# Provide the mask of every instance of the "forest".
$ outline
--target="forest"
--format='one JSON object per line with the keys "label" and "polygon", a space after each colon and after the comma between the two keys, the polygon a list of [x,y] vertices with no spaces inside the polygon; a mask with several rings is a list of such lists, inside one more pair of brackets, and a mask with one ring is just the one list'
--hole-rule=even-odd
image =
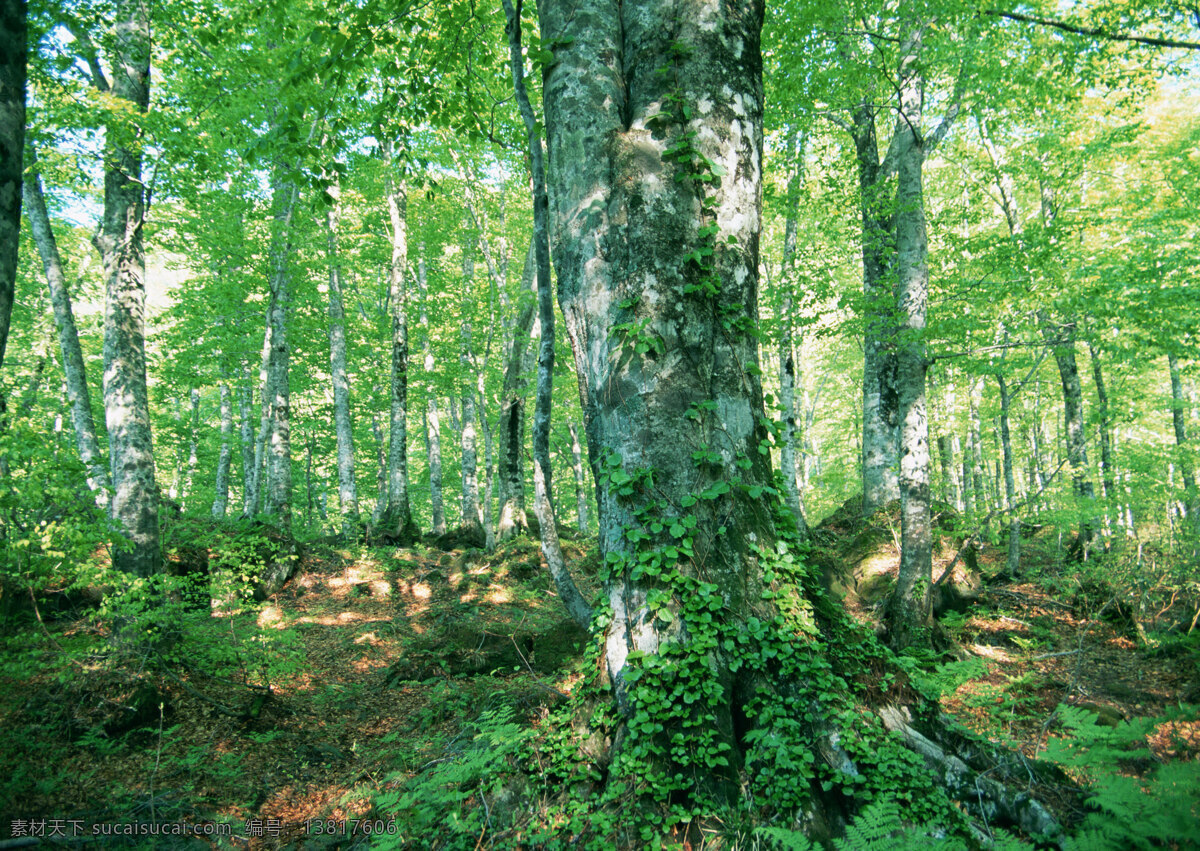
{"label": "forest", "polygon": [[1200,287],[1200,8],[1191,0],[537,0],[255,0],[0,0],[0,847],[554,849],[1183,849],[1200,847]]}

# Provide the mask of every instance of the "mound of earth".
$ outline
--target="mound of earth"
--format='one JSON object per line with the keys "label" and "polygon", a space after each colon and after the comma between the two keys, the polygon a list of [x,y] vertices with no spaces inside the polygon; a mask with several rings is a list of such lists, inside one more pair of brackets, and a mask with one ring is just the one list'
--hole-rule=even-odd
{"label": "mound of earth", "polygon": [[[875,610],[885,599],[894,585],[899,568],[900,550],[900,503],[894,500],[866,517],[861,511],[861,498],[852,498],[811,531],[812,561],[820,569],[825,588],[844,601],[849,611],[862,620],[875,620]],[[934,615],[949,611],[963,611],[978,598],[982,584],[974,546],[968,546],[948,577],[934,586]],[[953,508],[944,504],[934,504],[933,576],[935,584],[953,561],[967,537],[957,526],[960,517]]]}

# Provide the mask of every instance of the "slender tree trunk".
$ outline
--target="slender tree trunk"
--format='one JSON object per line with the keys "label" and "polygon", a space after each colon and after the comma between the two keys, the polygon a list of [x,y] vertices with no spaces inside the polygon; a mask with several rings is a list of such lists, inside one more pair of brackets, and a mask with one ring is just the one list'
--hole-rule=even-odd
{"label": "slender tree trunk", "polygon": [[[1000,437],[1006,502],[1005,507],[1009,513],[1007,554],[1006,559],[1006,573],[1011,578],[1015,578],[1019,571],[1021,536],[1021,523],[1016,511],[1016,493],[1014,473],[1014,457],[1010,427],[1010,418],[1012,395],[1002,371],[998,372],[996,378],[1000,395]],[[1003,369],[1003,359],[1000,368]]]}
{"label": "slender tree trunk", "polygon": [[538,356],[538,372],[532,440],[533,449],[535,513],[539,521],[541,548],[561,600],[572,619],[583,628],[590,628],[593,612],[575,584],[566,567],[557,529],[552,498],[549,444],[554,368],[555,321],[551,277],[549,204],[544,149],[523,79],[524,61],[521,46],[521,19],[519,8],[514,9],[511,0],[503,0],[510,51],[510,65],[515,92],[526,129],[531,162],[534,221],[534,248],[538,294],[538,322],[540,329]]}
{"label": "slender tree trunk", "polygon": [[985,514],[990,508],[985,491],[980,413],[984,389],[984,380],[981,376],[971,379],[969,390],[968,423],[968,453],[970,457],[970,469],[968,473],[964,461],[964,476],[970,481],[975,510]]}
{"label": "slender tree trunk", "polygon": [[387,451],[380,420],[378,413],[373,411],[371,420],[372,424],[372,432],[376,445],[377,477],[376,475],[377,493],[376,503],[373,510],[371,524],[373,528],[377,528],[387,507],[388,491],[387,460]]}
{"label": "slender tree trunk", "polygon": [[329,288],[328,319],[334,424],[336,439],[339,506],[343,520],[342,534],[350,536],[357,524],[359,513],[354,457],[353,427],[351,413],[345,330],[345,315],[342,291],[342,279],[338,241],[340,190],[336,182],[327,189],[334,202],[326,210],[327,256]]}
{"label": "slender tree trunk", "polygon": [[271,398],[269,369],[271,360],[271,308],[269,304],[265,319],[264,338],[261,356],[258,383],[260,418],[255,440],[252,476],[247,480],[246,507],[243,514],[248,517],[262,512],[267,446],[271,425]]}
{"label": "slender tree trunk", "polygon": [[143,234],[146,200],[140,144],[134,122],[146,112],[149,104],[150,16],[147,0],[117,0],[115,15],[116,52],[113,58],[112,98],[130,105],[119,120],[115,116],[106,129],[104,160],[105,184],[102,219],[93,241],[103,261],[106,290],[104,324],[104,395],[114,491],[110,512],[129,544],[114,551],[114,564],[128,573],[144,577],[158,572],[162,564],[159,543],[158,502],[147,391],[144,333],[145,315],[145,268]]}
{"label": "slender tree trunk", "polygon": [[90,391],[67,283],[56,240],[50,223],[39,176],[36,171],[36,160],[30,147],[31,169],[24,179],[24,204],[32,235],[44,267],[57,331],[73,428],[80,457],[88,473],[88,486],[96,495],[98,506],[107,510],[111,494],[111,482],[108,467],[99,446],[91,405]]}
{"label": "slender tree trunk", "polygon": [[242,515],[247,518],[255,513],[257,506],[257,493],[254,483],[256,472],[256,451],[254,431],[251,419],[251,412],[253,408],[253,382],[250,364],[244,360],[242,366],[243,378],[239,392],[239,411],[243,484],[243,500]]}
{"label": "slender tree trunk", "polygon": [[443,535],[446,531],[444,506],[441,449],[441,430],[435,379],[435,364],[429,332],[428,307],[428,292],[425,253],[425,245],[421,243],[418,264],[418,285],[421,299],[420,316],[422,335],[423,365],[429,397],[424,411],[426,452],[429,468],[432,521],[432,530],[435,535]]}
{"label": "slender tree trunk", "polygon": [[477,464],[474,370],[472,362],[472,326],[467,313],[472,293],[474,266],[473,237],[469,237],[463,246],[462,285],[462,302],[463,318],[461,326],[460,370],[462,391],[461,403],[462,407],[460,440],[462,492],[461,501],[462,527],[467,536],[482,546],[486,543],[479,494]]}
{"label": "slender tree trunk", "polygon": [[23,156],[26,122],[27,14],[25,0],[0,0],[0,118],[0,369],[3,365],[14,302],[21,220]]}
{"label": "slender tree trunk", "polygon": [[523,462],[525,419],[525,399],[527,392],[524,363],[537,303],[531,292],[536,276],[535,246],[531,243],[526,258],[515,318],[512,327],[500,407],[499,452],[500,506],[497,538],[501,542],[529,528],[525,510],[525,492]]}
{"label": "slender tree trunk", "polygon": [[264,514],[273,517],[285,528],[290,527],[292,481],[290,427],[290,384],[289,379],[290,349],[287,339],[287,318],[289,297],[292,221],[299,193],[297,187],[279,175],[273,180],[273,215],[270,254],[269,348],[267,385],[269,397],[270,421],[265,456],[265,495]]}
{"label": "slender tree trunk", "polygon": [[189,448],[185,474],[180,498],[181,510],[186,510],[188,498],[192,493],[196,468],[198,464],[199,432],[200,428],[200,394],[198,388],[191,388],[189,395]]}
{"label": "slender tree trunk", "polygon": [[1086,447],[1082,392],[1075,353],[1074,325],[1066,326],[1054,331],[1045,312],[1038,312],[1047,345],[1051,346],[1059,371],[1064,403],[1064,416],[1068,461],[1072,475],[1072,485],[1080,513],[1080,535],[1075,547],[1085,560],[1092,549],[1102,545],[1093,515],[1095,504],[1095,492],[1090,478]]}
{"label": "slender tree trunk", "polygon": [[1184,489],[1184,503],[1188,520],[1194,529],[1200,529],[1200,494],[1197,490],[1197,484],[1186,424],[1186,404],[1177,356],[1173,353],[1168,353],[1168,361],[1172,398],[1172,420],[1177,449],[1178,462]]}
{"label": "slender tree trunk", "polygon": [[221,442],[217,464],[215,488],[216,493],[211,511],[213,518],[222,518],[226,515],[229,491],[229,481],[232,451],[233,415],[232,409],[231,390],[226,380],[219,385],[220,401],[220,426]]}
{"label": "slender tree trunk", "polygon": [[1103,371],[1098,351],[1089,340],[1088,346],[1097,395],[1101,454],[1101,473],[1102,495],[1107,502],[1115,499],[1115,485],[1116,465],[1113,441],[1110,429],[1110,412],[1109,401],[1103,377]]}
{"label": "slender tree trunk", "polygon": [[587,535],[590,530],[587,494],[583,467],[582,452],[576,425],[571,421],[568,426],[572,442],[572,454],[573,470],[576,488],[577,512],[577,527],[581,535]]}
{"label": "slender tree trunk", "polygon": [[391,362],[388,470],[388,507],[381,521],[389,536],[400,546],[410,546],[420,535],[412,515],[409,494],[407,439],[408,349],[407,315],[407,289],[405,279],[407,272],[407,194],[403,182],[393,179],[389,173],[387,185],[387,201],[391,235],[391,256],[389,266],[389,299],[391,307]]}

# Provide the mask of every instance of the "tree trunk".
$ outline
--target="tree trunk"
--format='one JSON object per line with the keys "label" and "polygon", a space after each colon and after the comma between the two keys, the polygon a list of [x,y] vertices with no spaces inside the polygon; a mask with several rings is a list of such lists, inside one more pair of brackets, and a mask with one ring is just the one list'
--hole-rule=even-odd
{"label": "tree trunk", "polygon": [[26,123],[27,17],[25,0],[0,0],[0,119],[0,369],[3,365],[14,302],[21,220],[23,156]]}
{"label": "tree trunk", "polygon": [[461,500],[462,527],[465,534],[470,540],[478,540],[478,545],[483,546],[486,540],[483,524],[478,485],[475,410],[474,368],[472,362],[472,326],[467,314],[474,275],[473,237],[468,237],[463,246],[462,257],[462,303],[463,317],[461,326],[460,377],[462,392],[461,430],[460,434],[462,491]]}
{"label": "tree trunk", "polygon": [[347,372],[347,359],[345,329],[345,317],[338,240],[340,191],[335,181],[327,190],[333,200],[326,210],[327,256],[329,286],[328,319],[334,424],[336,439],[339,506],[343,520],[342,534],[350,536],[358,522],[359,510],[355,472],[353,430],[350,406],[350,387]]}
{"label": "tree trunk", "polygon": [[246,361],[242,361],[243,378],[239,393],[239,411],[243,485],[243,500],[242,515],[247,518],[255,513],[257,506],[257,491],[254,484],[256,473],[256,450],[253,425],[250,418],[253,407],[253,382],[250,364]]}
{"label": "tree trunk", "polygon": [[231,463],[232,447],[233,418],[230,386],[224,381],[219,385],[220,399],[220,424],[221,442],[218,459],[215,484],[215,497],[211,511],[213,518],[223,518],[226,514],[229,490],[229,478]]}
{"label": "tree trunk", "polygon": [[[1006,571],[1009,578],[1015,578],[1019,573],[1021,523],[1016,512],[1016,495],[1013,451],[1010,427],[1010,418],[1012,395],[1002,372],[998,372],[996,378],[1000,395],[1000,432],[1004,481],[1005,485],[1006,508],[1009,513]],[[1004,364],[1001,358],[1001,370]]]}
{"label": "tree trunk", "polygon": [[901,498],[897,464],[899,457],[898,398],[895,383],[896,364],[893,345],[895,301],[887,276],[890,261],[894,254],[893,210],[894,199],[879,157],[873,105],[864,100],[853,112],[853,136],[857,163],[862,230],[864,314],[863,416],[862,443],[863,513],[869,514],[887,503]]}
{"label": "tree trunk", "polygon": [[587,493],[583,467],[581,446],[579,441],[578,430],[574,422],[569,422],[568,427],[572,443],[572,465],[576,488],[577,512],[577,527],[581,535],[587,535],[590,530]]}
{"label": "tree trunk", "polygon": [[274,518],[284,528],[290,527],[292,483],[290,428],[290,389],[289,376],[290,350],[287,340],[287,316],[289,296],[292,220],[298,197],[298,188],[277,174],[272,183],[273,218],[269,258],[270,266],[270,299],[268,308],[269,346],[266,384],[269,413],[269,423],[265,453],[265,498],[263,514]]}
{"label": "tree trunk", "polygon": [[198,388],[191,388],[189,395],[189,448],[185,474],[180,498],[181,510],[186,510],[188,497],[191,495],[194,482],[195,472],[198,462],[199,435],[200,423],[200,394]]}
{"label": "tree trunk", "polygon": [[91,405],[90,391],[67,283],[56,240],[49,220],[40,178],[36,170],[36,158],[30,148],[31,169],[24,179],[24,204],[32,235],[43,264],[56,325],[73,427],[80,458],[88,472],[88,487],[96,494],[97,505],[107,510],[111,494],[111,482],[108,467],[99,446]]}
{"label": "tree trunk", "polygon": [[1074,325],[1063,326],[1056,330],[1052,327],[1046,314],[1040,311],[1038,316],[1047,345],[1051,346],[1059,371],[1064,403],[1064,419],[1066,434],[1068,463],[1072,474],[1072,486],[1080,516],[1080,532],[1073,549],[1079,557],[1086,559],[1092,549],[1102,545],[1093,515],[1095,508],[1095,492],[1090,478],[1086,447],[1082,393],[1075,353]]}
{"label": "tree trunk", "polygon": [[525,510],[525,492],[523,462],[525,424],[525,399],[527,392],[524,363],[537,303],[531,292],[536,276],[535,246],[531,243],[526,259],[513,323],[500,405],[499,453],[500,503],[497,540],[504,541],[529,528]]}
{"label": "tree trunk", "polygon": [[1184,503],[1188,520],[1193,529],[1200,529],[1200,495],[1197,490],[1197,484],[1186,425],[1186,405],[1177,356],[1173,353],[1168,353],[1168,361],[1172,398],[1172,420],[1177,449],[1178,462],[1184,488]]}
{"label": "tree trunk", "polygon": [[[604,664],[617,712],[597,711],[606,728],[582,745],[580,775],[601,776],[622,809],[602,840],[615,847],[647,844],[636,795],[674,805],[673,822],[740,807],[750,800],[824,838],[844,824],[856,781],[868,769],[915,796],[949,794],[978,817],[981,797],[995,821],[1021,820],[1017,798],[946,751],[959,748],[938,733],[932,704],[870,706],[871,685],[849,686],[877,663],[903,695],[902,673],[818,591],[809,573],[792,568],[780,498],[774,496],[756,345],[762,102],[760,46],[762,3],[725,4],[704,0],[669,6],[650,0],[543,0],[540,9],[542,43],[558,45],[543,78],[560,298],[586,403],[589,448],[597,474],[602,575],[609,611],[601,622]],[[1053,820],[1037,805],[1027,810],[1026,828],[1052,828]],[[903,741],[916,754],[866,744]],[[644,808],[661,820],[662,807]]]}
{"label": "tree trunk", "polygon": [[435,363],[430,339],[428,313],[428,292],[425,253],[425,245],[421,243],[418,264],[418,285],[421,299],[420,316],[422,336],[423,364],[427,390],[429,396],[424,413],[426,450],[430,480],[432,531],[435,535],[445,534],[446,528],[444,507],[441,450],[441,432],[435,378]]}
{"label": "tree trunk", "polygon": [[984,380],[981,376],[972,379],[969,390],[968,423],[968,453],[970,457],[970,471],[964,459],[964,477],[969,480],[976,512],[985,513],[990,509],[985,491],[980,412],[984,389]]}
{"label": "tree trunk", "polygon": [[1089,340],[1088,346],[1097,395],[1101,454],[1101,473],[1102,495],[1106,503],[1115,500],[1115,482],[1116,468],[1113,441],[1110,429],[1110,418],[1109,401],[1103,377],[1103,371],[1098,351]]}
{"label": "tree trunk", "polygon": [[927,630],[932,621],[932,535],[930,493],[930,454],[926,391],[927,361],[925,347],[929,279],[927,262],[928,246],[923,194],[924,141],[920,136],[925,85],[917,65],[920,57],[922,24],[912,22],[916,35],[908,37],[908,51],[901,64],[900,114],[896,125],[898,169],[895,212],[898,327],[896,342],[896,381],[899,421],[899,479],[901,510],[901,553],[896,583],[884,611],[888,642],[896,649],[929,642]]}
{"label": "tree trunk", "polygon": [[399,546],[410,546],[420,535],[412,515],[409,497],[407,439],[407,395],[408,339],[406,309],[407,293],[405,278],[407,271],[407,196],[403,182],[394,180],[389,174],[387,186],[387,201],[391,234],[391,256],[389,266],[389,298],[392,322],[391,349],[390,412],[388,464],[388,506],[380,523],[390,538]]}
{"label": "tree trunk", "polygon": [[372,514],[371,524],[373,529],[379,527],[383,515],[387,507],[388,487],[387,464],[387,452],[381,424],[378,413],[373,411],[371,419],[372,432],[376,445],[376,451],[377,473],[376,477],[377,491],[377,499]]}
{"label": "tree trunk", "polygon": [[105,182],[103,214],[93,241],[102,259],[106,288],[104,323],[104,396],[114,492],[110,513],[129,544],[114,550],[114,564],[128,573],[144,577],[158,572],[162,564],[159,543],[158,502],[147,391],[144,333],[145,311],[145,269],[143,230],[146,205],[138,122],[149,106],[150,18],[147,0],[117,0],[115,15],[116,50],[111,95],[116,102],[125,101],[132,107],[111,118],[106,129],[104,160]]}

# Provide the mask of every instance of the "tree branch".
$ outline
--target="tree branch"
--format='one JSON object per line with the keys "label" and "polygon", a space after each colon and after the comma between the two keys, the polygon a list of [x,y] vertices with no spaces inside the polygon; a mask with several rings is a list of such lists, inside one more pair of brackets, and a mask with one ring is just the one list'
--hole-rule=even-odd
{"label": "tree branch", "polygon": [[984,9],[981,14],[1055,29],[1073,34],[1102,40],[1135,43],[1155,47],[1200,50],[1200,43],[1157,37],[1147,37],[1109,31],[1099,27],[1091,28],[1071,24],[1067,22],[993,9]]}

